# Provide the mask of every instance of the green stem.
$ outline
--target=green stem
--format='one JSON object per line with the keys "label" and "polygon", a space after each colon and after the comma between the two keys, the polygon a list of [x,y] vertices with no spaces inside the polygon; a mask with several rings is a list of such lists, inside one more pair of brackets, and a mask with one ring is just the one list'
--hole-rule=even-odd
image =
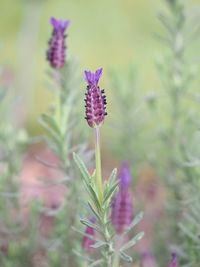
{"label": "green stem", "polygon": [[115,251],[113,260],[113,264],[112,267],[119,267],[120,265],[120,248],[123,243],[124,239],[123,240],[123,236],[117,235],[115,241]]}
{"label": "green stem", "polygon": [[101,159],[100,142],[100,130],[98,126],[97,126],[93,129],[95,129],[95,154],[96,172],[96,184],[99,200],[101,204],[103,200],[103,190],[102,181],[101,164]]}
{"label": "green stem", "polygon": [[119,265],[120,260],[119,255],[119,251],[116,251],[114,257],[113,263],[113,267],[118,267]]}

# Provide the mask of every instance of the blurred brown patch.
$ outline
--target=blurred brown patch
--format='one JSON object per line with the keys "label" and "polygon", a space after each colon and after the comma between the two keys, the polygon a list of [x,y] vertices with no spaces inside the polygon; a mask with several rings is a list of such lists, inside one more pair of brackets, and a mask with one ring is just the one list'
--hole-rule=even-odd
{"label": "blurred brown patch", "polygon": [[152,246],[153,242],[155,230],[155,225],[164,215],[164,204],[166,200],[166,193],[161,183],[159,178],[156,174],[153,168],[149,166],[147,166],[142,169],[138,178],[138,183],[136,189],[136,193],[137,205],[141,207],[144,212],[144,217],[138,226],[138,230],[146,232],[144,238],[138,243],[137,247],[140,252],[151,251]]}

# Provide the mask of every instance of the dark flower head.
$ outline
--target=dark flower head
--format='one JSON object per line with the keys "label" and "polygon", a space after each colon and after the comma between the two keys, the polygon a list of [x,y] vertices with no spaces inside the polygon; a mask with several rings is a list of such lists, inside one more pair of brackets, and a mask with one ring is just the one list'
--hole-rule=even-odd
{"label": "dark flower head", "polygon": [[98,85],[99,80],[102,74],[102,68],[97,70],[93,73],[89,71],[85,71],[84,73],[85,79],[86,80],[88,84],[87,86],[87,90],[85,94],[85,104],[86,112],[85,110],[86,115],[85,118],[87,121],[89,126],[91,127],[95,127],[99,125],[103,122],[106,115],[107,115],[106,110],[106,97],[104,94],[104,90],[101,90]]}
{"label": "dark flower head", "polygon": [[[91,247],[95,242],[96,241],[92,239],[88,236],[94,237],[95,236],[95,232],[93,228],[88,226],[87,226],[85,230],[85,234],[86,234],[83,238],[82,242],[82,246],[83,250],[87,252],[91,252],[92,251],[92,247]],[[96,221],[97,220],[93,217],[89,219],[90,222],[94,224]]]}
{"label": "dark flower head", "polygon": [[168,267],[178,267],[177,257],[176,253],[172,253],[171,255],[171,259],[169,264]]}
{"label": "dark flower head", "polygon": [[58,69],[62,68],[64,66],[65,62],[65,49],[66,51],[65,38],[66,38],[65,31],[69,25],[69,20],[58,20],[53,17],[50,20],[50,22],[53,27],[53,29],[51,38],[49,42],[49,47],[47,53],[47,59],[52,67]]}
{"label": "dark flower head", "polygon": [[120,170],[118,180],[119,178],[119,190],[114,197],[112,201],[112,205],[111,220],[114,227],[117,233],[119,234],[123,233],[130,224],[133,218],[133,209],[132,194],[129,190],[130,180],[131,182],[131,176],[128,165],[127,163],[123,163]]}

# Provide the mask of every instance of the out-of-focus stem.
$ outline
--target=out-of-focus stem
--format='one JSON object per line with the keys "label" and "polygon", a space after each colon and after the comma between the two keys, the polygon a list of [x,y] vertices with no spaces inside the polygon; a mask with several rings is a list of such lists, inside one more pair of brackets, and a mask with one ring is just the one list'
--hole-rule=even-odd
{"label": "out-of-focus stem", "polygon": [[119,265],[120,260],[119,251],[118,250],[116,251],[115,252],[113,263],[113,266],[111,267],[118,267]]}
{"label": "out-of-focus stem", "polygon": [[115,251],[114,256],[113,263],[112,267],[119,267],[120,261],[120,250],[119,250],[123,242],[123,236],[117,235],[115,241],[116,246],[115,247]]}
{"label": "out-of-focus stem", "polygon": [[103,194],[102,181],[101,164],[101,159],[100,142],[100,130],[98,126],[97,126],[94,128],[95,132],[95,154],[96,172],[96,184],[99,200],[101,204],[103,200]]}
{"label": "out-of-focus stem", "polygon": [[[61,135],[65,134],[65,131],[63,129],[63,121],[65,120],[67,124],[67,118],[62,119],[64,118],[62,117],[66,115],[63,112],[63,106],[61,90],[62,90],[62,85],[61,74],[60,70],[58,70],[56,69],[53,75],[54,75],[54,82],[56,91],[55,100],[55,119],[59,128],[60,133]],[[65,143],[62,143],[59,148],[59,156],[62,162],[62,167],[65,173],[68,173],[68,169],[69,165],[68,164],[66,147]]]}

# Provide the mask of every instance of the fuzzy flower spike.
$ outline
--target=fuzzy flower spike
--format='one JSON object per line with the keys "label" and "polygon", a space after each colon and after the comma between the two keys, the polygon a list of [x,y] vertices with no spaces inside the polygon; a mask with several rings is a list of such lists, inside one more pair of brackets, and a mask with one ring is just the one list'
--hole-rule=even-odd
{"label": "fuzzy flower spike", "polygon": [[121,166],[119,174],[119,190],[115,196],[112,202],[112,207],[111,220],[114,227],[117,233],[119,234],[123,233],[130,224],[133,218],[133,210],[132,195],[129,189],[130,184],[131,180],[131,175],[128,164],[127,162],[124,162]]}
{"label": "fuzzy flower spike", "polygon": [[168,267],[178,267],[177,257],[176,253],[172,253],[171,255],[171,259],[169,264]]}
{"label": "fuzzy flower spike", "polygon": [[93,128],[99,125],[103,122],[106,115],[107,115],[106,108],[106,97],[104,94],[104,90],[101,90],[99,86],[98,85],[99,80],[102,74],[102,68],[95,70],[97,71],[93,73],[90,71],[86,71],[84,72],[85,80],[86,80],[88,84],[87,86],[87,90],[85,94],[85,106],[86,110],[85,112],[86,114],[85,119],[86,119],[89,126]]}
{"label": "fuzzy flower spike", "polygon": [[54,68],[59,69],[63,67],[65,63],[66,46],[65,41],[66,36],[65,32],[70,23],[69,20],[58,20],[53,17],[50,20],[50,22],[53,28],[51,39],[49,41],[49,47],[47,53],[47,59],[49,62],[52,68]]}

